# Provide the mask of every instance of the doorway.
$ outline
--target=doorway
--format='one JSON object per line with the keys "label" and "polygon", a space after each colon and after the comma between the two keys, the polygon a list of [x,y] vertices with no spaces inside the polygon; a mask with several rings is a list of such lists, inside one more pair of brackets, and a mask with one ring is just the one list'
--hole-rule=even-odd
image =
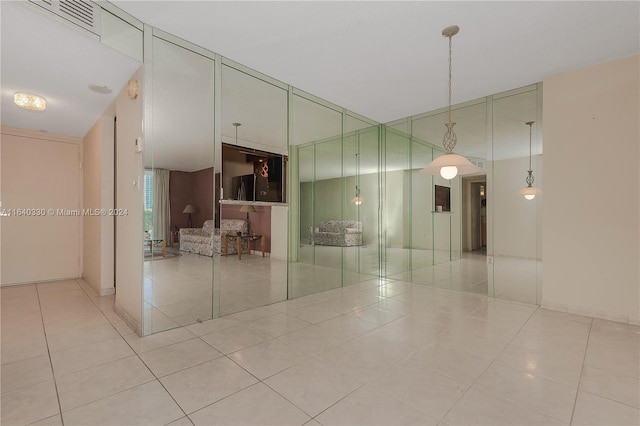
{"label": "doorway", "polygon": [[486,251],[488,243],[487,232],[487,218],[486,213],[487,195],[486,175],[463,178],[462,209],[463,213],[462,240],[463,252],[473,252],[473,254],[481,254],[486,256]]}

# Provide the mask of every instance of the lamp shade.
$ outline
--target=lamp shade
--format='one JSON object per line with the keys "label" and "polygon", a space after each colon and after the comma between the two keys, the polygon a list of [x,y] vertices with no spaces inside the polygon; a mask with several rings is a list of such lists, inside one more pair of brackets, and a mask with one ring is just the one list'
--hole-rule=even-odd
{"label": "lamp shade", "polygon": [[364,198],[358,195],[358,196],[355,197],[350,201],[356,205],[360,205],[364,202]]}
{"label": "lamp shade", "polygon": [[[478,173],[483,173],[483,169],[473,164],[463,156],[452,153],[446,153],[436,158],[423,169],[419,172],[430,175],[436,175],[441,174],[446,179],[451,179],[458,175],[468,175]],[[448,175],[440,173],[442,168],[447,168],[444,172],[451,171],[452,173]],[[452,170],[454,166],[456,170]]]}
{"label": "lamp shade", "polygon": [[240,208],[240,212],[245,212],[247,213],[256,212],[256,210],[254,206],[250,204],[245,204]]}
{"label": "lamp shade", "polygon": [[196,210],[195,210],[194,206],[189,204],[190,205],[187,205],[183,211],[183,213],[195,213]]}

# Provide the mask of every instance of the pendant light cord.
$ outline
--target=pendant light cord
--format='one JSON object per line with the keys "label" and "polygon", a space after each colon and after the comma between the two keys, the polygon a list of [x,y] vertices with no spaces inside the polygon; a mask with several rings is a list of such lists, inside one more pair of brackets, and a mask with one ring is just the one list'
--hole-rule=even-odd
{"label": "pendant light cord", "polygon": [[449,36],[449,72],[448,76],[449,80],[448,85],[448,122],[451,123],[451,115],[452,93],[452,36]]}
{"label": "pendant light cord", "polygon": [[532,187],[534,180],[532,166],[532,125],[536,122],[532,121],[531,121],[526,123],[529,127],[530,128],[529,155],[529,169],[527,173],[526,182],[528,186],[528,187]]}
{"label": "pendant light cord", "polygon": [[529,157],[529,171],[532,171],[532,126],[533,122],[529,122],[531,123],[528,123],[530,128],[530,132]]}

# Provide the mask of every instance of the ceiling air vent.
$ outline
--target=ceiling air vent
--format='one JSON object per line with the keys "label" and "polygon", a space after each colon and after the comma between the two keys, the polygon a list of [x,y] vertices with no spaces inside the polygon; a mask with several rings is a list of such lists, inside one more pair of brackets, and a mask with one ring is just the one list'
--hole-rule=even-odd
{"label": "ceiling air vent", "polygon": [[60,1],[46,0],[30,0],[30,2],[40,6],[49,11],[87,30],[95,34],[100,35],[100,7],[88,0],[64,0]]}
{"label": "ceiling air vent", "polygon": [[483,168],[484,168],[484,162],[482,161],[474,160],[470,160],[471,163],[478,167]]}

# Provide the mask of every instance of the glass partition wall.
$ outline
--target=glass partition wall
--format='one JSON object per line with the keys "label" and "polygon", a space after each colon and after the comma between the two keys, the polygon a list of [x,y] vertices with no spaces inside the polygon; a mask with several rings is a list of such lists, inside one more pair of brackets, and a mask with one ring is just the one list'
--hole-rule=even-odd
{"label": "glass partition wall", "polygon": [[516,192],[524,186],[528,162],[528,121],[534,121],[532,162],[537,186],[542,187],[541,83],[454,106],[458,145],[455,150],[482,166],[487,174],[448,180],[419,173],[433,159],[443,154],[441,143],[447,112],[439,110],[381,125],[206,50],[145,26],[145,165],[144,306],[143,331],[144,335],[331,289],[358,284],[377,285],[391,279],[539,304],[542,272],[541,251],[541,195],[528,202]]}

